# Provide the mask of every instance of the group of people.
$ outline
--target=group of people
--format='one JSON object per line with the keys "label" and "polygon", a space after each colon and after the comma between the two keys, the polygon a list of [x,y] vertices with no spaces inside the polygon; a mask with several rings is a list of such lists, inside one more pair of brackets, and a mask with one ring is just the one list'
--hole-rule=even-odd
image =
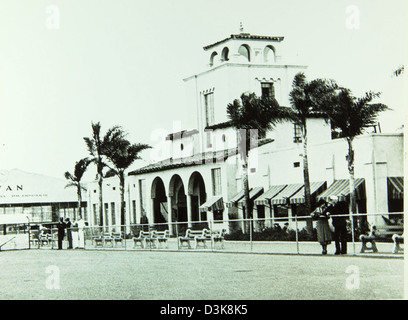
{"label": "group of people", "polygon": [[348,212],[348,205],[344,202],[340,202],[337,196],[331,196],[326,203],[322,198],[317,205],[317,207],[312,213],[312,217],[317,221],[316,226],[318,242],[322,245],[322,254],[327,254],[327,247],[334,239],[335,243],[335,255],[347,254],[347,217],[345,216]]}
{"label": "group of people", "polygon": [[63,249],[63,242],[65,235],[65,230],[68,232],[66,232],[68,243],[67,249],[73,249],[73,247],[75,242],[76,248],[85,248],[84,237],[84,230],[85,224],[83,220],[81,219],[72,224],[69,218],[64,219],[61,217],[58,222],[57,226],[58,234],[58,249],[61,250]]}

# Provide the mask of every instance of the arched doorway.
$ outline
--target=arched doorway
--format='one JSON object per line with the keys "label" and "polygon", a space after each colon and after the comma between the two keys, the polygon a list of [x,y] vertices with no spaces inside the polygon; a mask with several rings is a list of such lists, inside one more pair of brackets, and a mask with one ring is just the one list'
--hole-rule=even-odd
{"label": "arched doorway", "polygon": [[[168,222],[168,211],[167,198],[164,184],[161,178],[157,177],[153,180],[151,192],[151,196],[153,203],[153,221],[155,224],[166,223]],[[159,228],[164,227],[162,224]]]}
{"label": "arched doorway", "polygon": [[173,232],[177,235],[185,234],[185,232],[188,226],[187,223],[188,219],[187,214],[187,199],[184,187],[183,181],[179,175],[174,175],[170,181],[169,191],[169,195],[171,203],[171,212],[172,222],[177,222],[173,226]]}
{"label": "arched doorway", "polygon": [[[206,200],[206,193],[204,180],[202,176],[199,172],[195,171],[190,177],[189,182],[188,193],[190,197],[191,208],[191,219],[193,222],[202,221],[206,223],[207,221],[206,213],[200,214],[199,208]],[[193,227],[198,225],[198,229],[203,226],[195,223],[194,222]]]}

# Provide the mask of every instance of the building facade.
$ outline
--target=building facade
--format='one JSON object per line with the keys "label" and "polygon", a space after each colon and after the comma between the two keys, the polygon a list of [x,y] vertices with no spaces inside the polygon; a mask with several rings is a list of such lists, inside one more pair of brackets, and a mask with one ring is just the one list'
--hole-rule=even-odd
{"label": "building facade", "polygon": [[[69,218],[73,221],[78,218],[78,201],[76,192],[76,188],[66,188],[67,181],[63,179],[59,179],[38,174],[28,173],[17,169],[9,170],[4,170],[0,171],[0,215],[11,216],[15,215],[19,216],[23,215],[27,217],[28,221],[36,223],[46,223],[58,221],[58,217]],[[81,213],[83,218],[87,220],[87,204],[85,200],[82,204]]]}
{"label": "building facade", "polygon": [[[284,37],[250,35],[242,32],[204,47],[208,54],[207,69],[184,79],[188,95],[185,111],[190,113],[196,121],[194,128],[188,128],[168,135],[160,146],[164,149],[154,151],[163,157],[150,165],[130,172],[126,180],[126,224],[145,222],[170,229],[171,234],[181,233],[172,223],[183,223],[184,229],[195,223],[211,223],[214,228],[229,229],[232,221],[244,217],[244,207],[237,131],[229,125],[225,107],[246,92],[253,92],[260,96],[275,97],[281,106],[289,106],[289,94],[295,73],[306,71],[306,66],[285,63],[283,53]],[[304,215],[302,139],[298,126],[288,121],[278,125],[249,152],[249,178],[255,218],[286,217],[291,224],[293,215]],[[357,189],[358,209],[360,213],[379,213],[402,212],[403,183],[403,134],[390,134],[368,133],[355,139],[355,173]],[[349,202],[347,164],[346,160],[347,146],[343,139],[333,139],[331,127],[324,118],[317,115],[307,119],[309,168],[313,200],[333,194]],[[115,177],[104,180],[103,193],[104,218],[102,222],[98,217],[98,191],[96,182],[90,184],[87,198],[90,223],[94,225],[118,226],[120,222],[119,182]],[[378,224],[382,223],[381,217],[369,217],[369,222]]]}

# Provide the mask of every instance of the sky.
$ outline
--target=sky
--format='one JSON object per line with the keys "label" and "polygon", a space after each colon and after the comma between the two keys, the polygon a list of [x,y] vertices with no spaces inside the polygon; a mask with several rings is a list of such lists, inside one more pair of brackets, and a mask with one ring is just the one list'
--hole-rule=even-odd
{"label": "sky", "polygon": [[[75,162],[88,155],[83,137],[91,136],[91,123],[100,121],[103,132],[115,125],[120,125],[128,132],[130,141],[156,145],[151,135],[158,129],[173,132],[173,122],[181,122],[181,126],[189,129],[191,121],[186,110],[183,79],[204,69],[208,59],[202,47],[238,33],[241,21],[246,32],[257,35],[285,36],[284,63],[308,64],[307,76],[309,80],[320,78],[332,79],[351,90],[357,97],[368,91],[382,92],[380,100],[394,110],[380,115],[382,132],[397,132],[405,121],[406,96],[402,90],[406,76],[392,77],[392,72],[407,62],[407,7],[404,0],[356,0],[352,1],[336,0],[283,1],[265,0],[244,1],[240,0],[159,0],[147,1],[125,0],[0,0],[0,169],[15,169],[62,178],[65,171],[73,171]],[[135,162],[131,169],[146,165],[150,160],[149,150],[141,154],[143,160]]]}

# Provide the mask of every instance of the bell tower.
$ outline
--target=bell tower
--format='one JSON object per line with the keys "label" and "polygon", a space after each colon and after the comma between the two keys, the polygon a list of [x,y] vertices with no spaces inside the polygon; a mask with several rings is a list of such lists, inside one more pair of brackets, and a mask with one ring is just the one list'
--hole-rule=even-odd
{"label": "bell tower", "polygon": [[239,32],[223,39],[210,44],[203,47],[207,58],[204,70],[184,79],[187,95],[187,102],[186,111],[194,115],[201,143],[200,152],[215,151],[221,148],[215,147],[217,138],[214,134],[210,136],[207,132],[217,129],[218,133],[225,136],[225,132],[219,130],[228,128],[228,119],[226,110],[228,104],[239,98],[244,93],[254,93],[259,96],[266,95],[273,97],[283,106],[289,106],[289,93],[292,81],[296,73],[303,71],[308,67],[301,65],[285,64],[282,56],[284,40],[284,36],[269,36],[255,35],[245,32],[241,22]]}
{"label": "bell tower", "polygon": [[253,35],[249,33],[245,33],[242,23],[240,25],[240,34],[233,34],[229,37],[222,40],[206,46],[203,49],[209,53],[209,61],[208,66],[213,67],[228,61],[230,62],[260,64],[272,64],[279,63],[281,60],[280,52],[281,48],[281,43],[284,39],[284,37],[261,36]]}

